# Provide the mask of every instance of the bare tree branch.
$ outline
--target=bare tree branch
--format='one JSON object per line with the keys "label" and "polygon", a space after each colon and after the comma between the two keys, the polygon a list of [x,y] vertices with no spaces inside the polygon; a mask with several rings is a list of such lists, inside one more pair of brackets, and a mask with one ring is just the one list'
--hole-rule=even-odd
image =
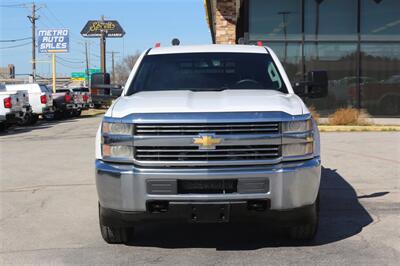
{"label": "bare tree branch", "polygon": [[118,84],[124,85],[129,76],[130,73],[132,69],[140,55],[140,52],[136,52],[135,54],[126,56],[122,61],[121,63],[116,64],[115,69],[115,82]]}

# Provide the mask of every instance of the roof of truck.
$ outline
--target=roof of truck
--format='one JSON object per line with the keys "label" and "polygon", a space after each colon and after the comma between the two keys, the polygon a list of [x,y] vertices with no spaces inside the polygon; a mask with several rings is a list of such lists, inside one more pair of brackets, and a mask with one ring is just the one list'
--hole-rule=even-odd
{"label": "roof of truck", "polygon": [[160,47],[152,48],[147,55],[167,54],[190,53],[198,53],[215,52],[238,53],[261,53],[266,54],[269,52],[263,46],[249,45],[228,45],[210,44],[212,45],[207,45],[185,46],[176,46]]}

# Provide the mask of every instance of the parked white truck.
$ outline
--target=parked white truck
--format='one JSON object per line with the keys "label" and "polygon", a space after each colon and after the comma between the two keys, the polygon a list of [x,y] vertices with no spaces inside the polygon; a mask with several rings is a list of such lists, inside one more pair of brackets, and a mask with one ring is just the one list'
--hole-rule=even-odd
{"label": "parked white truck", "polygon": [[9,92],[4,84],[0,84],[0,130],[4,130],[7,125],[23,123],[26,119],[26,118],[31,116],[31,111],[32,113],[31,107],[29,104],[29,97],[27,91]]}
{"label": "parked white truck", "polygon": [[29,101],[32,108],[32,116],[29,122],[31,124],[35,124],[37,121],[40,115],[44,117],[52,117],[53,113],[53,104],[52,93],[50,89],[46,85],[42,84],[32,83],[27,84],[20,84],[6,85],[8,91],[14,92],[21,91],[27,91],[29,95]]}
{"label": "parked white truck", "polygon": [[313,71],[308,74],[308,81],[296,84],[294,91],[282,66],[274,52],[269,47],[237,45],[208,45],[204,46],[178,46],[149,49],[140,56],[131,73],[122,94],[107,111],[96,135],[96,182],[99,200],[99,217],[102,236],[107,243],[124,243],[130,240],[135,224],[172,219],[196,222],[222,222],[246,220],[263,223],[269,219],[276,219],[281,224],[287,225],[291,236],[296,239],[313,239],[318,225],[318,200],[321,172],[320,146],[319,131],[306,106],[297,94],[309,97],[324,97],[327,90],[327,77],[325,71]]}

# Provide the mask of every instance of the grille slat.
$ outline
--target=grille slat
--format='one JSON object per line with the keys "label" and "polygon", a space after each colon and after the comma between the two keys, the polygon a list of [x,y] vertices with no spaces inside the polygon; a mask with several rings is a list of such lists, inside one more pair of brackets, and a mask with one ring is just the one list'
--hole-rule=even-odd
{"label": "grille slat", "polygon": [[[237,157],[251,156],[258,157],[273,157],[278,156],[278,153],[265,154],[261,154],[257,153],[255,154],[194,154],[196,155],[190,154],[185,154],[184,157],[189,158],[201,158],[205,157],[208,158],[212,158]],[[137,158],[179,158],[182,156],[175,154],[168,155],[164,154],[159,154],[155,155],[138,155]]]}
{"label": "grille slat", "polygon": [[[157,149],[152,149],[151,147],[147,147],[143,149],[139,146],[136,150],[136,152],[141,153],[141,152],[152,153],[173,152],[205,152],[212,153],[223,152],[250,151],[254,152],[265,151],[278,151],[279,149],[278,147],[270,148],[238,148],[226,149],[206,150],[207,151],[202,150],[182,149],[174,149],[173,147],[169,149],[158,149],[161,147],[157,147]],[[222,147],[224,146],[219,146]]]}
{"label": "grille slat", "polygon": [[177,130],[172,129],[154,130],[150,130],[136,129],[137,134],[160,133],[191,133],[195,134],[200,133],[208,133],[229,132],[236,132],[234,133],[241,132],[259,132],[257,131],[264,132],[268,132],[276,130],[278,128],[274,128],[270,127],[272,128],[260,128],[240,129],[233,128],[231,129],[205,129],[207,128],[201,129],[190,129],[192,130],[184,129],[175,129]]}
{"label": "grille slat", "polygon": [[135,135],[158,135],[196,135],[201,133],[242,134],[251,134],[274,133],[279,133],[279,123],[271,123],[253,123],[249,124],[245,123],[225,124],[185,124],[181,125],[175,124],[139,124],[135,125]]}
{"label": "grille slat", "polygon": [[159,147],[143,146],[135,148],[135,159],[142,161],[162,161],[164,160],[169,161],[173,160],[180,161],[200,161],[225,160],[229,161],[234,160],[253,160],[270,159],[279,157],[280,150],[278,145],[268,145],[262,146],[256,145],[258,146],[219,146],[214,150],[202,150],[195,146],[180,147],[177,149],[174,147]]}

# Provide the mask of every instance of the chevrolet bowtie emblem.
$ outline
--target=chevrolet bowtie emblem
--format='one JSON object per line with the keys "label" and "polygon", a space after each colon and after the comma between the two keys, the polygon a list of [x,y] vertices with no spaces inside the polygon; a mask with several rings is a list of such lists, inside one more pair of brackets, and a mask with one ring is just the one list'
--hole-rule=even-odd
{"label": "chevrolet bowtie emblem", "polygon": [[212,135],[202,135],[198,137],[193,139],[193,143],[199,145],[199,149],[215,149],[215,145],[218,144],[219,144],[223,141],[222,140],[221,138],[216,138]]}

